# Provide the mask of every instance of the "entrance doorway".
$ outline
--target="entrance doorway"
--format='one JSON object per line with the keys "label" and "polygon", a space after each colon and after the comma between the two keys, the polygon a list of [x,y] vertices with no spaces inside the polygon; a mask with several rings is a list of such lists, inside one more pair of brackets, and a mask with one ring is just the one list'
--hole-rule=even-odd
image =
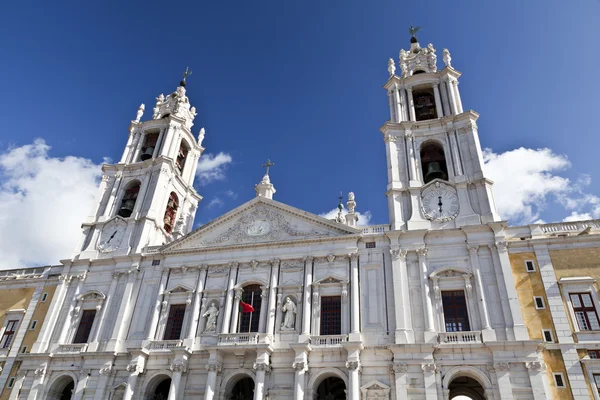
{"label": "entrance doorway", "polygon": [[342,379],[335,377],[329,377],[322,381],[319,385],[317,391],[316,400],[346,400],[346,387],[344,382]]}
{"label": "entrance doorway", "polygon": [[71,400],[75,388],[75,384],[72,378],[68,376],[65,376],[60,378],[53,384],[51,388],[48,392],[47,399],[52,400]]}
{"label": "entrance doorway", "polygon": [[472,378],[462,376],[464,377],[458,377],[453,380],[448,387],[450,392],[449,397],[450,400],[486,400],[485,391],[484,389],[478,381]]}
{"label": "entrance doorway", "polygon": [[235,383],[230,393],[227,397],[228,400],[253,400],[254,396],[254,389],[255,385],[253,379],[249,377],[244,377]]}
{"label": "entrance doorway", "polygon": [[171,384],[171,378],[165,378],[155,387],[154,391],[147,396],[147,400],[167,400]]}

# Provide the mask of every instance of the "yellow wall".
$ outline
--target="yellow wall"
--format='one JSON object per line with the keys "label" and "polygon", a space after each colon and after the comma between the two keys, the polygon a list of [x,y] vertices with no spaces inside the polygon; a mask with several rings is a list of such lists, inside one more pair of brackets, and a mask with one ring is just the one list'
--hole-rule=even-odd
{"label": "yellow wall", "polygon": [[[38,301],[38,303],[34,312],[31,321],[36,320],[38,321],[35,329],[33,331],[28,329],[22,343],[20,347],[27,346],[27,353],[30,352],[33,344],[36,340],[41,328],[51,303],[54,294],[57,286],[45,286],[42,293],[49,293],[45,302]],[[40,299],[41,301],[41,294]]]}
{"label": "yellow wall", "polygon": [[10,289],[0,290],[0,326],[3,326],[6,316],[6,311],[13,309],[27,309],[34,290],[33,286],[28,288]]}
{"label": "yellow wall", "polygon": [[7,388],[10,377],[16,377],[17,373],[18,370],[21,364],[21,361],[15,361],[9,375],[5,385],[5,389],[0,396],[0,400],[7,400],[9,399],[12,388]]}

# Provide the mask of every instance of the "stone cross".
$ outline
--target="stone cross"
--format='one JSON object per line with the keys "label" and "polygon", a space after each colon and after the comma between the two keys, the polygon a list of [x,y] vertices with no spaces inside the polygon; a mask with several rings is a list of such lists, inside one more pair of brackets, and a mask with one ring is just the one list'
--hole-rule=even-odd
{"label": "stone cross", "polygon": [[274,162],[273,164],[269,158],[266,163],[261,166],[266,168],[266,172],[265,175],[268,175],[269,173],[269,168],[275,165]]}

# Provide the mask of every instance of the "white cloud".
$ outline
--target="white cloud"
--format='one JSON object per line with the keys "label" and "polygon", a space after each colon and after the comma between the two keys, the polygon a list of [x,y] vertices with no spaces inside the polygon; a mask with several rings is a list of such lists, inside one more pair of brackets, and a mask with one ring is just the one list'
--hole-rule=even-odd
{"label": "white cloud", "polygon": [[589,220],[593,219],[592,215],[588,213],[583,213],[581,214],[575,211],[573,211],[570,216],[565,217],[563,221],[566,222],[576,221]]}
{"label": "white cloud", "polygon": [[510,220],[514,224],[541,223],[540,215],[552,201],[558,204],[571,213],[565,220],[571,221],[585,217],[600,217],[600,198],[584,192],[584,188],[591,183],[591,178],[587,175],[582,175],[574,182],[558,174],[569,168],[571,164],[565,155],[556,154],[547,148],[539,149],[528,149],[523,147],[498,154],[489,149],[484,150],[485,171],[487,176],[494,181],[493,191],[497,209],[502,218]]}
{"label": "white cloud", "polygon": [[200,183],[205,184],[218,180],[222,180],[225,179],[225,172],[227,168],[232,161],[232,158],[230,154],[220,152],[216,155],[208,153],[200,157],[197,168],[196,175]]}
{"label": "white cloud", "polygon": [[[367,211],[363,213],[355,211],[358,217],[357,225],[362,226],[369,225],[370,220],[372,216],[371,212]],[[320,214],[318,215],[322,217],[328,219],[335,219],[338,214],[338,208],[335,208],[325,213]],[[343,215],[347,214],[345,207],[343,210]]]}
{"label": "white cloud", "polygon": [[224,205],[224,202],[219,197],[215,197],[208,203],[207,207],[210,208],[217,206],[220,207]]}
{"label": "white cloud", "polygon": [[238,195],[237,193],[231,190],[225,190],[227,191],[223,192],[225,196],[229,197],[233,199],[237,199]]}
{"label": "white cloud", "polygon": [[80,237],[82,220],[88,216],[94,204],[99,178],[101,173],[100,166],[85,158],[74,157],[56,158],[48,155],[50,148],[42,139],[37,139],[31,144],[6,150],[0,154],[0,229],[3,233],[0,243],[0,269],[9,269],[22,267],[55,264],[61,259],[70,257]]}

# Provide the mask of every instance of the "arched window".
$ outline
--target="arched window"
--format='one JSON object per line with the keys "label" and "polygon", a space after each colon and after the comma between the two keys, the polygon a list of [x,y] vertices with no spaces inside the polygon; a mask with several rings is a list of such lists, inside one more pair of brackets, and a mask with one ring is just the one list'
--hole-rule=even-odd
{"label": "arched window", "polygon": [[436,179],[448,180],[448,173],[444,150],[440,144],[436,142],[427,142],[421,147],[420,154],[424,184]]}
{"label": "arched window", "polygon": [[260,311],[262,299],[261,294],[262,291],[260,285],[250,285],[243,288],[243,291],[241,301],[252,306],[255,310],[251,312],[241,312],[239,330],[240,333],[253,332],[258,332],[260,316]]}
{"label": "arched window", "polygon": [[433,91],[430,87],[429,89],[422,89],[413,91],[413,100],[414,104],[415,114],[416,121],[428,120],[437,118],[437,113],[434,94],[433,95]]}
{"label": "arched window", "polygon": [[144,139],[144,143],[141,149],[140,161],[144,161],[152,158],[159,136],[159,132],[146,132]]}
{"label": "arched window", "polygon": [[171,192],[167,205],[164,217],[164,229],[169,233],[171,233],[174,226],[178,207],[178,199],[177,195],[173,192]]}
{"label": "arched window", "polygon": [[127,188],[125,192],[121,201],[121,205],[118,212],[119,216],[126,218],[130,217],[134,209],[139,192],[140,188],[140,184],[139,181],[135,181],[130,184],[128,190]]}
{"label": "arched window", "polygon": [[180,173],[183,171],[189,150],[189,148],[185,142],[186,141],[182,141],[177,156],[176,162],[176,166]]}

